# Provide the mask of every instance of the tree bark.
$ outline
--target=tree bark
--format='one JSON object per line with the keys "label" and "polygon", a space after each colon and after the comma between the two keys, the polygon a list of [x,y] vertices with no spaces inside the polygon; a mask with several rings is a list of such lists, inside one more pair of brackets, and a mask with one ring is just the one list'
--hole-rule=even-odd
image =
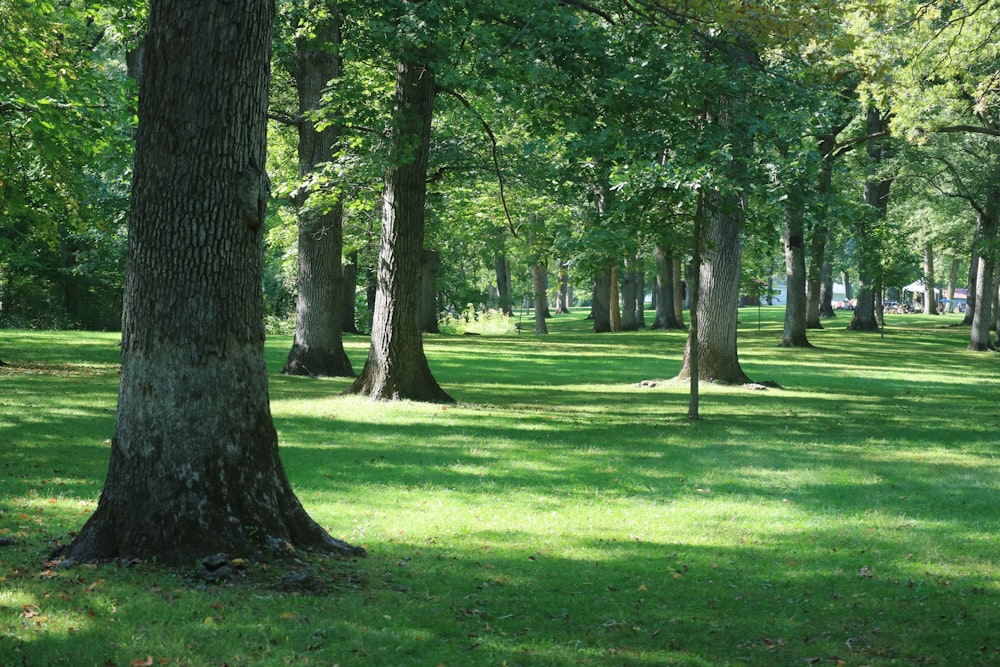
{"label": "tree bark", "polygon": [[935,275],[934,258],[932,244],[926,240],[923,246],[924,282],[925,286],[924,303],[924,314],[929,315],[938,315],[937,302],[935,287],[936,282]]}
{"label": "tree bark", "polygon": [[996,291],[994,284],[994,275],[996,267],[996,256],[994,248],[997,237],[997,213],[1000,213],[1000,190],[991,194],[992,206],[988,206],[980,215],[978,224],[980,232],[979,255],[976,269],[975,306],[968,349],[972,351],[986,351],[994,349],[990,336],[990,330],[993,323],[992,312],[993,298]]}
{"label": "tree bark", "polygon": [[512,316],[513,312],[512,306],[511,285],[511,279],[509,266],[503,253],[495,256],[495,273],[500,311],[508,316]]}
{"label": "tree bark", "polygon": [[272,7],[270,0],[224,3],[154,0],[150,4],[133,181],[122,335],[122,361],[118,411],[107,476],[97,509],[71,543],[58,553],[67,561],[154,559],[164,564],[187,565],[216,551],[245,556],[290,552],[293,547],[343,554],[363,554],[362,550],[333,538],[309,517],[293,493],[282,466],[270,410],[263,348],[262,233],[269,183],[264,170]]}
{"label": "tree bark", "polygon": [[625,265],[624,277],[622,281],[622,295],[621,331],[638,331],[638,324],[636,315],[637,309],[637,290],[635,273],[630,262],[626,258]]}
{"label": "tree bark", "polygon": [[611,332],[618,332],[622,331],[622,322],[620,304],[620,298],[617,262],[613,262],[610,268],[611,273],[609,283],[609,309]]}
{"label": "tree bark", "polygon": [[390,164],[386,176],[384,189],[381,239],[371,341],[368,357],[362,373],[345,392],[364,395],[380,400],[408,400],[449,403],[454,401],[438,384],[431,372],[425,355],[418,325],[418,305],[420,273],[424,236],[427,169],[436,84],[433,70],[421,63],[400,61],[397,66],[393,128],[389,151]]}
{"label": "tree bark", "polygon": [[951,314],[954,310],[955,293],[957,286],[958,273],[960,266],[960,262],[957,257],[953,257],[950,266],[947,293],[948,305],[947,312]]}
{"label": "tree bark", "polygon": [[979,214],[977,218],[970,255],[970,265],[969,269],[967,286],[966,310],[962,325],[971,327],[973,323],[976,299],[978,288],[977,284],[979,267],[979,252],[981,244],[983,215]]}
{"label": "tree bark", "polygon": [[836,157],[836,133],[831,133],[820,138],[819,148],[822,156],[818,171],[816,193],[820,201],[809,236],[809,260],[806,279],[806,329],[822,329],[821,317],[832,317],[832,308],[829,309],[830,315],[824,315],[822,299],[823,289],[823,269],[826,262],[827,246],[830,234],[828,220],[829,200],[833,187],[832,182],[834,161]]}
{"label": "tree bark", "polygon": [[653,329],[670,329],[677,328],[674,305],[674,280],[673,261],[665,244],[657,243],[654,247],[654,257],[657,269],[656,278],[653,289],[655,297],[655,304]]}
{"label": "tree bark", "polygon": [[888,127],[888,115],[871,106],[868,111],[867,128],[869,137],[867,150],[869,165],[873,173],[866,180],[864,190],[864,199],[870,210],[870,225],[866,224],[861,227],[857,236],[859,243],[859,257],[858,294],[852,319],[847,328],[853,331],[876,331],[879,327],[875,309],[875,287],[878,276],[878,253],[877,242],[872,227],[877,226],[885,219],[890,188],[892,180],[881,177],[874,173],[887,156],[887,149],[882,138]]}
{"label": "tree bark", "polygon": [[821,318],[828,319],[836,317],[835,311],[832,306],[833,284],[833,276],[832,263],[825,261],[821,269],[821,281],[819,305]]}
{"label": "tree bark", "polygon": [[641,260],[636,260],[635,265],[635,269],[633,273],[636,292],[635,301],[635,316],[637,329],[646,329],[645,310],[645,277],[644,262]]}
{"label": "tree bark", "polygon": [[682,277],[684,268],[681,260],[675,257],[671,259],[673,279],[673,301],[676,324],[678,328],[685,328],[683,311],[687,297],[686,290],[686,284]]}
{"label": "tree bark", "polygon": [[593,293],[592,308],[594,333],[604,333],[612,331],[611,314],[611,307],[610,303],[611,297],[612,271],[609,267],[597,276]]}
{"label": "tree bark", "polygon": [[541,335],[548,334],[546,319],[547,311],[547,269],[543,258],[538,258],[532,265],[533,290],[534,298],[534,311],[535,333]]}
{"label": "tree bark", "polygon": [[[698,373],[700,380],[725,384],[745,384],[750,380],[739,365],[737,346],[739,287],[742,247],[740,235],[740,223],[745,202],[742,195],[721,196],[716,190],[705,194],[706,225],[703,233],[701,265],[698,270],[697,315],[697,328],[692,327],[679,377],[686,378],[691,374],[692,339],[697,341]],[[692,325],[695,321],[694,305],[692,306]]]}
{"label": "tree bark", "polygon": [[[355,372],[343,346],[343,274],[342,263],[343,231],[342,222],[343,208],[342,201],[314,203],[322,196],[316,185],[301,185],[293,195],[298,217],[298,264],[296,322],[294,340],[282,372],[291,375],[355,377]],[[320,131],[305,115],[321,106],[323,93],[329,81],[341,75],[342,62],[335,48],[341,41],[338,19],[335,15],[317,25],[315,36],[298,38],[293,73],[296,84],[299,107],[298,138],[298,176],[304,181],[325,163],[332,161],[340,131],[334,124]]]}
{"label": "tree bark", "polygon": [[343,272],[343,304],[342,333],[360,334],[356,321],[356,298],[358,275],[358,250],[353,250],[348,256]]}
{"label": "tree bark", "polygon": [[421,283],[419,312],[420,328],[422,332],[435,334],[439,332],[438,319],[437,279],[440,261],[439,255],[436,250],[424,249],[422,256],[421,271]]}
{"label": "tree bark", "polygon": [[779,343],[778,347],[812,347],[807,338],[806,301],[806,271],[804,242],[805,228],[805,205],[803,188],[793,182],[786,190],[786,197],[784,213],[784,234],[786,277],[786,305],[782,338]]}
{"label": "tree bark", "polygon": [[565,314],[570,312],[570,304],[569,291],[570,293],[569,281],[568,262],[560,262],[558,268],[558,290],[556,310],[556,314]]}

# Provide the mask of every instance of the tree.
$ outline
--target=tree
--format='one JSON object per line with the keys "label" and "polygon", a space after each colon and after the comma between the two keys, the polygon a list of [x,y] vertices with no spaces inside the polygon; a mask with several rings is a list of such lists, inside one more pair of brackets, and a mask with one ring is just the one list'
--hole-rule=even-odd
{"label": "tree", "polygon": [[268,0],[249,0],[243,3],[204,3],[197,0],[152,0],[139,100],[139,119],[130,220],[119,404],[107,478],[96,510],[70,545],[59,551],[65,561],[151,559],[179,565],[216,552],[254,556],[301,548],[341,554],[360,554],[364,551],[335,539],[310,518],[294,494],[279,459],[277,438],[269,408],[263,345],[261,239],[269,182],[264,170],[269,61],[273,4]]}
{"label": "tree", "polygon": [[292,121],[298,132],[298,175],[302,181],[292,195],[298,214],[298,259],[296,321],[293,343],[282,372],[292,375],[331,376],[355,376],[354,370],[343,346],[342,334],[344,327],[342,254],[343,250],[343,205],[341,192],[324,196],[325,181],[320,174],[322,167],[330,164],[339,141],[340,128],[330,122],[320,129],[311,115],[316,112],[328,83],[342,74],[341,57],[337,50],[341,43],[339,15],[322,12],[317,16],[299,19],[294,58],[290,67],[297,91],[298,113]]}
{"label": "tree", "polygon": [[377,288],[370,348],[364,368],[347,392],[384,400],[406,399],[433,402],[453,402],[452,398],[440,387],[431,372],[424,351],[418,323],[418,304],[424,232],[427,170],[430,149],[431,127],[437,87],[433,68],[417,59],[406,58],[398,62],[390,150],[390,164],[386,174],[382,218],[381,247],[377,271]]}

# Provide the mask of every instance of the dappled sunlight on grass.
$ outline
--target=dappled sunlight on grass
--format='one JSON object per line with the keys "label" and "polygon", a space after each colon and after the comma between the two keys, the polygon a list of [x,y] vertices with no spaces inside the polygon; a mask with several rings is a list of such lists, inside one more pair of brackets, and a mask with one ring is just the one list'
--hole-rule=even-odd
{"label": "dappled sunlight on grass", "polygon": [[[794,664],[995,664],[1000,658],[1000,562],[994,546],[1000,528],[997,395],[1000,355],[966,353],[967,330],[941,328],[933,318],[900,317],[882,334],[850,334],[845,316],[811,335],[815,350],[777,350],[781,329],[774,309],[741,313],[740,358],[753,380],[776,380],[786,389],[761,391],[702,384],[702,421],[687,421],[687,383],[670,380],[681,364],[683,332],[589,335],[578,315],[555,321],[548,337],[428,337],[425,343],[433,372],[459,404],[382,403],[340,393],[351,381],[279,376],[291,340],[281,336],[267,341],[271,405],[288,476],[307,510],[336,537],[367,547],[370,557],[354,562],[315,560],[313,568],[332,584],[326,597],[276,591],[276,565],[254,564],[235,586],[207,586],[192,575],[145,565],[47,569],[45,555],[93,512],[107,462],[117,391],[117,339],[112,335],[0,332],[7,367],[1,369],[0,434],[6,444],[0,470],[0,535],[15,543],[0,549],[0,665],[11,652],[31,664],[127,664],[153,657],[153,664],[392,664],[716,666]],[[349,336],[345,344],[357,371],[363,364],[367,340]]]}

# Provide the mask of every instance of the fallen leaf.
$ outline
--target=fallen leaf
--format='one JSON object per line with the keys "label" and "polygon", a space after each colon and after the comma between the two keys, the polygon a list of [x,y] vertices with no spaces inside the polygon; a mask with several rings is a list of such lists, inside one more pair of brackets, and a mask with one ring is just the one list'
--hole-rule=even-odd
{"label": "fallen leaf", "polygon": [[134,660],[130,663],[132,667],[151,667],[153,664],[153,659],[151,655],[149,655],[144,659],[138,659]]}

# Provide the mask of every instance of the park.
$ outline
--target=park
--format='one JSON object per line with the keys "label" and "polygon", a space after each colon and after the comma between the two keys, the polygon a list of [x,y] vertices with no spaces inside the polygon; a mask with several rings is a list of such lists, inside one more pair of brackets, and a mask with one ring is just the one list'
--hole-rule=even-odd
{"label": "park", "polygon": [[0,3],[0,666],[471,665],[988,665],[997,663],[996,471],[1000,157],[1000,9],[995,3],[580,0],[320,2],[304,0]]}
{"label": "park", "polygon": [[[312,559],[308,567],[317,589],[282,591],[281,581],[294,564],[250,560],[234,577],[212,582],[199,577],[197,563],[168,569],[152,561],[60,568],[46,558],[57,542],[69,541],[95,507],[106,469],[118,381],[118,336],[110,333],[1,331],[3,366],[2,572],[0,663],[21,665],[367,665],[837,665],[993,665],[998,657],[996,506],[997,358],[965,351],[957,321],[918,315],[892,315],[883,334],[855,334],[834,326],[815,334],[816,350],[779,350],[781,308],[741,310],[741,352],[751,373],[783,386],[762,391],[720,385],[703,388],[702,420],[686,419],[687,385],[669,380],[679,368],[685,335],[651,331],[594,337],[582,312],[555,318],[550,336],[429,336],[426,345],[433,369],[458,403],[377,402],[341,394],[350,379],[281,376],[287,336],[267,341],[271,402],[288,476],[309,512],[333,535],[367,549],[364,559]],[[359,361],[368,346],[362,337],[347,337],[346,348]]]}

